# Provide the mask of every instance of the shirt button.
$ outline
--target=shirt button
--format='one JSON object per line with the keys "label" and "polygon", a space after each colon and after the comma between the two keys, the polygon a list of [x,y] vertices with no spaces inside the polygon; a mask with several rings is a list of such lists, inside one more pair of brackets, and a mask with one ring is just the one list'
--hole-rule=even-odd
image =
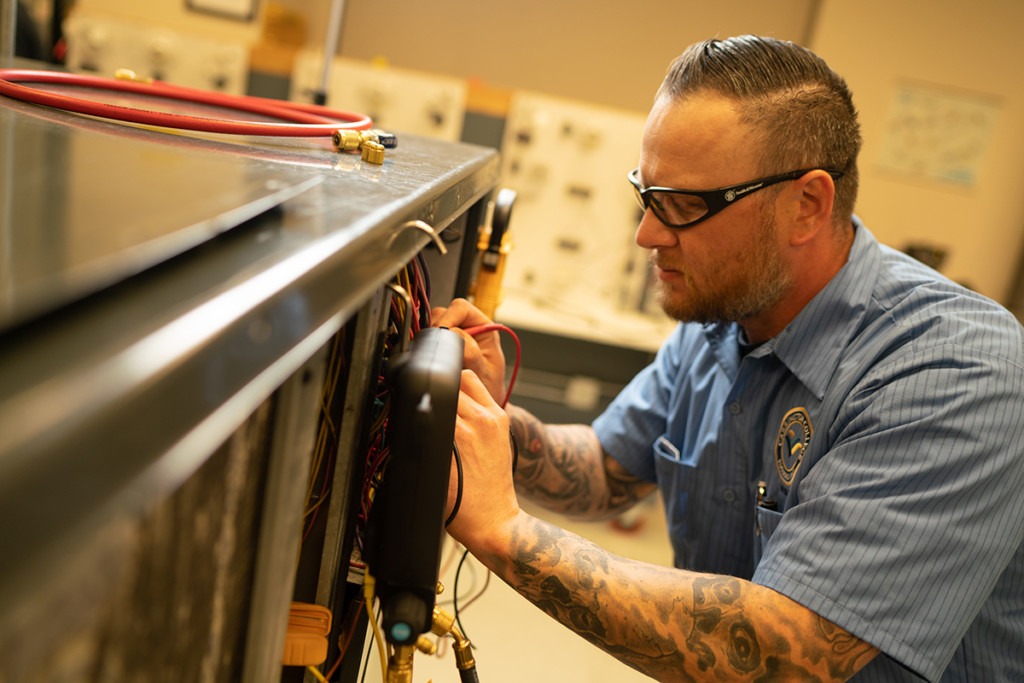
{"label": "shirt button", "polygon": [[734,490],[729,488],[723,490],[722,495],[723,500],[728,503],[732,503],[736,501],[737,496]]}
{"label": "shirt button", "polygon": [[739,415],[742,411],[742,407],[739,402],[734,402],[729,405],[729,410],[732,415]]}

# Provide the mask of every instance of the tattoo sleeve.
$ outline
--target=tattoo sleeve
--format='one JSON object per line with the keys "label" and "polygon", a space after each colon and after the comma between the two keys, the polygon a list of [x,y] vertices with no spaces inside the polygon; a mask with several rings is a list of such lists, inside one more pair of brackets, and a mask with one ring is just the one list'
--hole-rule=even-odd
{"label": "tattoo sleeve", "polygon": [[518,461],[516,475],[517,490],[548,509],[570,516],[591,519],[609,518],[626,509],[654,490],[654,485],[634,477],[605,455],[592,429],[584,425],[546,425],[522,409],[511,407],[509,411],[511,429],[518,447]]}
{"label": "tattoo sleeve", "polygon": [[524,513],[515,525],[507,550],[480,557],[518,592],[555,619],[626,664],[660,681],[701,681],[706,680],[771,681],[779,680],[844,681],[866,664],[877,652],[874,648],[774,591],[733,577],[700,574],[646,564],[618,557],[579,537]]}

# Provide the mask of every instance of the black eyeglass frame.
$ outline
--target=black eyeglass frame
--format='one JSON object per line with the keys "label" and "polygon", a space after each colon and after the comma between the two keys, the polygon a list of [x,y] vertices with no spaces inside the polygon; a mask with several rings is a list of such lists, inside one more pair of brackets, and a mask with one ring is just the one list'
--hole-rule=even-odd
{"label": "black eyeglass frame", "polygon": [[[742,198],[753,194],[757,191],[778,183],[797,179],[814,170],[824,170],[835,181],[843,176],[845,172],[826,169],[810,168],[767,177],[717,189],[707,190],[694,190],[654,186],[643,188],[638,178],[639,167],[627,173],[627,177],[634,189],[637,201],[644,210],[650,209],[659,220],[668,227],[677,228],[686,228],[706,220]],[[661,209],[653,195],[655,192],[690,195],[700,198],[708,208],[707,212],[697,219],[683,224],[672,223],[666,220]]]}

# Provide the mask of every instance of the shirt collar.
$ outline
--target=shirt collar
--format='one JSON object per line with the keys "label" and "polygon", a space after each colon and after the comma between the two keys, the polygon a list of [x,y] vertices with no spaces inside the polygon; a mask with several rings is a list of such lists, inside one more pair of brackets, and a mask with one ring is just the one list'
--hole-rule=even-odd
{"label": "shirt collar", "polygon": [[822,399],[843,353],[866,311],[878,274],[881,262],[877,241],[858,218],[854,216],[855,237],[847,262],[825,287],[804,308],[784,330],[759,348],[752,355],[774,354],[818,399]]}

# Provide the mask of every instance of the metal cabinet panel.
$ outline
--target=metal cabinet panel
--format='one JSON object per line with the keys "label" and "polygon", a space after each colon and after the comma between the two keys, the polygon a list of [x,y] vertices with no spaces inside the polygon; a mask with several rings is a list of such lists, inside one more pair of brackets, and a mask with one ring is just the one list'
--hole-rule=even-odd
{"label": "metal cabinet panel", "polygon": [[[226,619],[173,656],[169,639],[159,660],[174,670],[202,673],[196,680],[221,680],[225,670],[241,674],[246,639],[278,639],[271,627],[262,637],[246,628],[252,585],[273,561],[258,561],[258,535],[281,534],[263,524],[268,508],[290,498],[286,490],[267,498],[267,474],[283,466],[271,456],[276,411],[291,409],[279,390],[305,371],[325,346],[431,238],[408,223],[423,220],[437,231],[474,230],[499,173],[494,150],[403,135],[380,167],[331,150],[329,142],[195,135],[116,124],[0,99],[0,410],[0,652],[0,680],[48,679],[68,671],[67,680],[97,680],[100,674],[116,677],[130,664],[108,648],[138,632],[143,651],[164,646],[120,608],[165,610],[169,624],[185,610],[198,620]],[[200,530],[212,541],[205,551],[222,552],[226,535],[248,549],[218,566],[199,550]],[[309,416],[288,428],[302,434],[291,455],[291,467],[308,467]],[[36,659],[23,628],[33,628],[47,648]],[[230,488],[236,472],[244,471],[244,489]],[[153,670],[145,679],[185,680]],[[50,618],[74,605],[75,619]],[[224,571],[241,592],[227,591]],[[188,670],[205,656],[219,660]],[[203,642],[224,645],[218,652],[207,651]],[[256,611],[279,609],[272,599]],[[453,279],[466,280],[462,263]],[[233,609],[216,612],[225,599]]]}

